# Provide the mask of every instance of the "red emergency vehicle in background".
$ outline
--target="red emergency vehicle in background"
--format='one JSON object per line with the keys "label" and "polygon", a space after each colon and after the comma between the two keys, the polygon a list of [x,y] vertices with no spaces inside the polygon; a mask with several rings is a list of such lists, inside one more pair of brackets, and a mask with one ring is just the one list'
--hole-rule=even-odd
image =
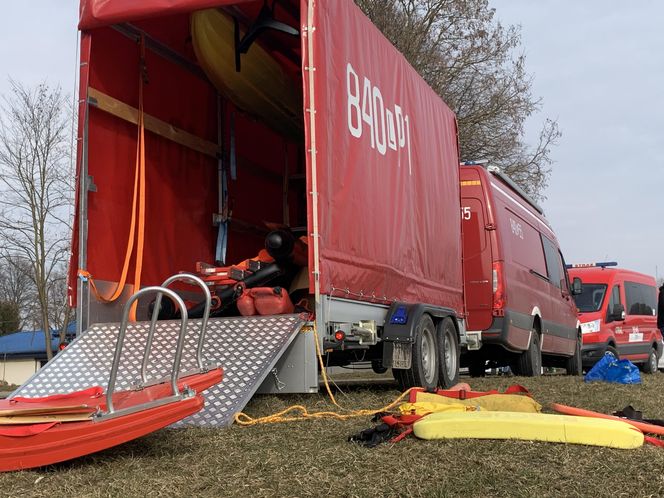
{"label": "red emergency vehicle in background", "polygon": [[583,283],[582,292],[575,296],[580,318],[583,338],[582,355],[583,368],[591,368],[608,350],[621,358],[625,358],[639,365],[645,373],[657,373],[658,360],[662,355],[662,336],[657,326],[657,304],[656,283],[653,277],[621,268],[612,268],[618,264],[614,262],[598,263],[572,265],[569,272],[571,276],[580,278]]}
{"label": "red emergency vehicle in background", "polygon": [[[540,207],[520,188],[497,168],[478,163],[464,163],[460,169],[462,213],[464,286],[467,311],[468,352],[463,355],[462,364],[469,367],[471,375],[482,375],[488,366],[510,366],[516,374],[529,376],[540,375],[542,366],[565,367],[568,374],[577,375],[581,373],[581,335],[572,290],[558,242]],[[575,291],[580,293],[580,282],[576,281]]]}

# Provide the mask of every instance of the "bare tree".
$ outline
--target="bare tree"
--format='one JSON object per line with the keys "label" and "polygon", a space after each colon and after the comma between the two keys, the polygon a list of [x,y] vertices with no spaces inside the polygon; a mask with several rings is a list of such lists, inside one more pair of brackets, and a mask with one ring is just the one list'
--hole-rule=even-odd
{"label": "bare tree", "polygon": [[4,258],[17,257],[29,262],[30,268],[29,274],[34,286],[41,327],[45,331],[47,357],[52,357],[51,334],[51,318],[49,308],[49,287],[54,270],[65,261],[68,252],[69,210],[72,200],[71,180],[68,173],[69,143],[66,99],[59,88],[50,88],[44,83],[31,89],[11,80],[11,93],[4,98],[0,120],[0,253]]}
{"label": "bare tree", "polygon": [[51,326],[59,332],[60,343],[65,342],[67,328],[72,320],[72,309],[69,305],[69,298],[67,284],[67,269],[66,265],[62,264],[53,270],[48,285],[49,315]]}
{"label": "bare tree", "polygon": [[0,300],[11,303],[19,310],[20,318],[20,323],[17,330],[21,330],[27,327],[36,328],[40,326],[39,314],[36,310],[35,293],[33,281],[31,277],[31,266],[30,262],[14,254],[9,254],[5,253],[0,253]]}
{"label": "bare tree", "polygon": [[554,120],[546,120],[541,130],[538,143],[532,149],[525,144],[524,127],[526,119],[539,110],[542,102],[531,94],[532,77],[525,71],[525,56],[515,53],[521,43],[519,28],[514,26],[504,27],[494,18],[495,10],[488,7],[488,0],[355,0],[377,26],[451,108],[457,115],[462,160],[488,159],[491,163],[500,167],[533,196],[541,198],[551,169],[550,147],[561,137],[557,124]]}
{"label": "bare tree", "polygon": [[21,320],[18,307],[12,302],[0,300],[0,336],[19,331]]}

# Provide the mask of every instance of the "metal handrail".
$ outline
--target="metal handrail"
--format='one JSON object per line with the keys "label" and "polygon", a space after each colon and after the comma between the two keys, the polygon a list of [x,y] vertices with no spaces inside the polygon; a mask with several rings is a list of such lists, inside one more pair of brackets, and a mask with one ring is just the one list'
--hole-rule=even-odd
{"label": "metal handrail", "polygon": [[111,414],[115,411],[112,398],[115,387],[121,354],[127,327],[129,313],[134,302],[142,296],[149,293],[156,292],[167,295],[175,301],[181,313],[181,325],[171,375],[171,384],[174,397],[180,394],[177,383],[185,335],[186,336],[188,316],[184,302],[178,294],[171,290],[163,287],[155,286],[150,286],[142,289],[129,298],[125,306],[123,312],[121,325],[119,330],[113,362],[106,394],[107,408],[107,414]]}
{"label": "metal handrail", "polygon": [[[208,287],[202,279],[195,275],[187,273],[182,273],[171,276],[162,283],[161,287],[166,288],[175,281],[182,280],[192,282],[200,286],[203,290],[205,297],[205,307],[201,325],[201,330],[197,350],[197,361],[199,369],[202,371],[206,368],[203,363],[202,354],[207,326],[211,305],[211,294]],[[163,293],[159,292],[155,300],[144,356],[141,368],[141,380],[143,384],[147,384],[147,367],[152,345],[155,328],[159,313]],[[181,316],[186,312],[181,309]]]}

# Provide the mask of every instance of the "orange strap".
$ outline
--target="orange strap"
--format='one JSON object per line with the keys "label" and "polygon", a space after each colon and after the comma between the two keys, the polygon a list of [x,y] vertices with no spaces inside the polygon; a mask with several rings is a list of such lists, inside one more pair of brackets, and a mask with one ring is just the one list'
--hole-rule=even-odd
{"label": "orange strap", "polygon": [[[145,43],[144,36],[141,34],[140,45],[140,51],[139,90],[138,129],[137,167],[140,171],[139,186],[138,227],[135,267],[135,275],[134,279],[133,292],[140,290],[141,275],[142,271],[144,242],[145,216],[145,193],[146,187],[145,168],[146,170],[145,159],[144,122],[143,99],[143,88],[144,82],[147,78],[145,62]],[[135,301],[130,312],[130,317],[131,321],[136,321],[136,309],[139,302]]]}
{"label": "orange strap", "polygon": [[[143,258],[145,218],[145,153],[144,130],[143,87],[146,76],[145,59],[145,46],[144,37],[141,35],[140,45],[139,90],[138,121],[138,131],[132,207],[132,212],[126,252],[121,275],[116,288],[109,297],[103,296],[97,288],[91,274],[87,270],[79,269],[77,275],[88,280],[92,291],[97,300],[104,303],[109,303],[114,301],[122,294],[127,278],[130,263],[134,248],[134,241],[137,235],[136,257],[134,281],[132,292],[140,288]],[[134,303],[130,312],[130,321],[136,321],[136,309],[137,303]],[[138,234],[136,228],[138,221]]]}

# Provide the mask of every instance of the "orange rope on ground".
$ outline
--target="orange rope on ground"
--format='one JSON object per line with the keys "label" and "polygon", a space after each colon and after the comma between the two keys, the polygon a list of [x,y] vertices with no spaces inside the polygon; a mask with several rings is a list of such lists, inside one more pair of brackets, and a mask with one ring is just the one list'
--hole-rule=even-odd
{"label": "orange rope on ground", "polygon": [[[247,426],[271,423],[276,423],[298,421],[310,419],[331,418],[341,420],[345,420],[358,417],[372,416],[378,413],[389,411],[400,403],[415,388],[410,388],[404,392],[393,401],[387,405],[378,409],[365,409],[349,410],[338,404],[334,395],[331,390],[324,365],[320,348],[319,339],[314,321],[313,333],[316,347],[316,351],[325,387],[332,403],[334,405],[347,413],[342,413],[329,411],[309,412],[306,407],[299,405],[293,405],[279,412],[264,417],[254,418],[242,412],[236,414],[234,418],[236,423],[240,425]],[[293,412],[297,412],[297,414],[288,416]]]}

